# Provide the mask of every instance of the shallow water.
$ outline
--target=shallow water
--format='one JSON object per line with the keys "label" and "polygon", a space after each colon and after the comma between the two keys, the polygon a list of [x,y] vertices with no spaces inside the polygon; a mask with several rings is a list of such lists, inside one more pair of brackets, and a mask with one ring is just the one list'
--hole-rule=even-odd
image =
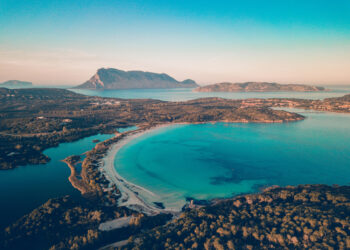
{"label": "shallow water", "polygon": [[130,131],[137,130],[138,128],[138,126],[127,126],[129,127],[119,128],[116,130],[120,133],[122,133]]}
{"label": "shallow water", "polygon": [[146,188],[160,196],[157,201],[163,202],[166,206],[179,208],[183,205],[186,197],[193,197],[199,199],[208,199],[218,197],[227,197],[238,194],[258,191],[262,186],[281,185],[314,184],[318,183],[331,184],[350,184],[350,115],[313,112],[299,112],[307,116],[307,120],[283,124],[227,124],[223,123],[191,125],[176,125],[160,129],[139,137],[121,148],[116,157],[115,162],[116,169],[120,175],[129,181]]}
{"label": "shallow water", "polygon": [[335,97],[342,96],[350,92],[350,86],[328,86],[331,91],[323,92],[254,92],[232,93],[212,92],[214,93],[201,93],[193,92],[192,89],[185,88],[171,89],[138,89],[116,90],[91,90],[71,89],[72,91],[83,94],[93,96],[133,99],[137,98],[140,99],[145,99],[149,98],[167,101],[183,101],[206,97],[220,97],[230,99],[260,98],[292,98],[315,99],[322,99],[330,97]]}
{"label": "shallow water", "polygon": [[95,146],[94,140],[98,140],[102,141],[115,136],[112,134],[110,135],[98,135],[92,136],[73,142],[60,144],[58,147],[45,150],[44,154],[50,157],[51,161],[43,165],[31,165],[20,167],[10,170],[6,170],[0,171],[0,198],[1,202],[0,211],[0,228],[6,226],[38,206],[44,203],[49,199],[67,195],[77,196],[81,194],[69,183],[68,178],[70,174],[70,170],[65,163],[60,161],[73,154],[78,155],[90,150]]}

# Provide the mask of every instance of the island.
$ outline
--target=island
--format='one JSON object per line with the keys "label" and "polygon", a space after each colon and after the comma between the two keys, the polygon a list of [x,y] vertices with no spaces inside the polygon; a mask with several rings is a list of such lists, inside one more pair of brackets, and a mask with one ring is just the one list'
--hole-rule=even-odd
{"label": "island", "polygon": [[81,89],[97,89],[101,90],[110,89],[144,89],[167,88],[193,88],[198,86],[193,80],[189,79],[182,81],[181,82],[166,74],[161,74],[149,72],[139,71],[125,71],[117,69],[111,68],[102,68],[97,70],[97,73],[91,77],[88,81],[74,88]]}
{"label": "island", "polygon": [[13,80],[10,80],[0,83],[0,89],[1,87],[8,88],[29,88],[33,86],[32,82],[25,81]]}
{"label": "island", "polygon": [[323,91],[327,90],[323,87],[311,86],[307,85],[295,84],[282,84],[266,82],[252,82],[238,83],[222,82],[224,83],[219,83],[198,87],[192,91],[199,92],[306,92]]}

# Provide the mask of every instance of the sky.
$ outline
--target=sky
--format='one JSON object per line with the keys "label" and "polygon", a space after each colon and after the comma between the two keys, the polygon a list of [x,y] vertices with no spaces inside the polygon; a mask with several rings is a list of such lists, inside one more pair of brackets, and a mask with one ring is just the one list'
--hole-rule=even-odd
{"label": "sky", "polygon": [[179,80],[190,78],[201,84],[222,82],[267,81],[285,83],[328,84],[350,84],[350,0],[233,0],[229,1],[149,0],[136,1],[98,0],[0,0],[0,81],[15,79],[31,81],[35,84],[56,85],[77,85],[87,80],[100,68],[116,68],[124,70],[140,70],[168,74]]}

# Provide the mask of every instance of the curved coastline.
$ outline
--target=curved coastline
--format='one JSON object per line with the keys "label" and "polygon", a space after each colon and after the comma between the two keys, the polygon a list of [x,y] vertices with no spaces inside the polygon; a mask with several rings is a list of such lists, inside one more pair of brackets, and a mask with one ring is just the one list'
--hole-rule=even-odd
{"label": "curved coastline", "polygon": [[[113,144],[107,152],[102,161],[99,170],[111,184],[115,184],[122,194],[118,201],[118,206],[125,206],[133,209],[137,211],[152,215],[160,213],[173,213],[175,214],[180,213],[184,205],[186,205],[186,201],[178,207],[174,208],[164,207],[166,208],[161,208],[155,204],[160,201],[160,196],[145,188],[131,182],[122,177],[117,171],[114,164],[116,155],[121,148],[133,140],[141,136],[162,128],[184,124],[192,124],[215,123],[219,122],[228,123],[246,123],[250,122],[255,123],[283,123],[283,121],[274,121],[270,120],[255,122],[257,121],[249,121],[245,120],[231,121],[221,120],[223,121],[203,122],[184,122],[174,123],[174,122],[158,124],[154,126],[139,127],[139,129],[122,133],[124,137]],[[300,121],[298,119],[294,121]]]}
{"label": "curved coastline", "polygon": [[[142,128],[138,130],[129,132],[126,136],[111,146],[103,160],[102,167],[101,165],[100,170],[110,182],[116,185],[121,192],[121,197],[119,198],[118,205],[121,206],[126,206],[134,209],[141,212],[152,215],[165,212],[172,213],[177,213],[181,211],[181,209],[167,208],[162,209],[152,202],[157,202],[158,202],[160,197],[156,194],[145,188],[137,185],[128,181],[119,174],[115,168],[114,162],[117,154],[120,149],[131,141],[143,135],[154,131],[159,129],[182,123],[170,123],[168,124],[163,124],[148,128]],[[149,199],[151,202],[148,202]]]}

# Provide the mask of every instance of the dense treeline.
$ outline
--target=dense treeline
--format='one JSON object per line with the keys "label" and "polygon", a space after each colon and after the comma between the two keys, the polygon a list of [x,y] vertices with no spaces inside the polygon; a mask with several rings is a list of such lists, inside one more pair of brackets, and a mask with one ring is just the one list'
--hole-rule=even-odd
{"label": "dense treeline", "polygon": [[[98,201],[83,198],[79,199],[66,196],[66,197],[55,199],[51,199],[44,204],[5,229],[0,235],[0,248],[3,249],[34,249],[95,249],[100,246],[120,240],[126,240],[129,236],[139,233],[142,229],[152,228],[163,224],[172,217],[167,214],[161,214],[153,217],[149,217],[124,207],[109,206],[105,206]],[[98,229],[99,225],[106,221],[124,217],[126,216],[133,216],[136,218],[126,227],[109,231],[102,231]]]}
{"label": "dense treeline", "polygon": [[180,218],[166,225],[130,238],[130,244],[124,248],[131,249],[310,249],[350,249],[350,186],[333,187],[322,185],[307,185],[303,186],[271,189],[261,194],[243,196],[218,202],[216,204],[201,208],[189,210],[182,214]]}
{"label": "dense treeline", "polygon": [[[172,216],[165,214],[149,217],[124,207],[110,206],[105,206],[95,200],[87,199],[73,199],[68,196],[58,199],[52,199],[29,214],[23,217],[0,234],[1,249],[24,249],[28,246],[37,249],[93,249],[130,238],[129,243],[121,248],[128,249],[310,249],[350,249],[350,186],[300,185],[300,186],[283,188],[277,187],[269,189],[260,194],[245,195],[226,200],[216,200],[210,205],[188,209],[177,218],[166,224]],[[108,231],[102,231],[97,228],[102,222],[131,215],[135,218],[127,227]]]}

